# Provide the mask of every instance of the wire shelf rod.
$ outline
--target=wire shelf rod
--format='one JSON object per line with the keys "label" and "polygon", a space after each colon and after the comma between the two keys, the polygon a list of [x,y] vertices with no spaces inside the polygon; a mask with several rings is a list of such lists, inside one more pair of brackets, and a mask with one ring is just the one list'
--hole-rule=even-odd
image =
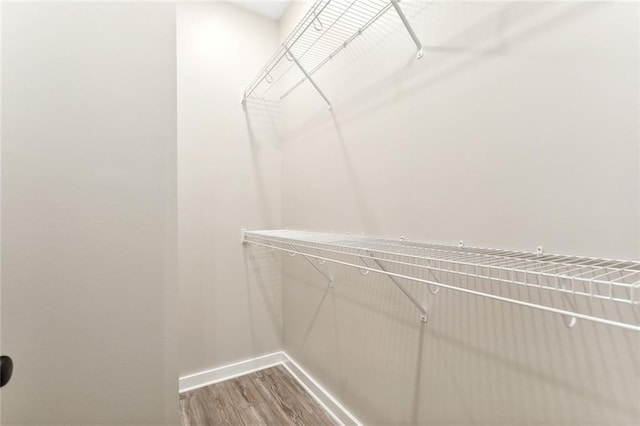
{"label": "wire shelf rod", "polygon": [[[406,266],[444,273],[453,273],[457,275],[469,278],[482,279],[503,283],[517,284],[521,286],[532,287],[533,285],[527,280],[517,281],[512,277],[509,281],[500,277],[502,271],[521,273],[526,274],[527,271],[522,271],[505,268],[460,262],[446,261],[444,262],[453,263],[459,270],[454,270],[441,267],[430,267],[423,265],[405,262],[384,258],[384,260],[401,266]],[[605,300],[612,300],[617,302],[632,303],[630,299],[617,297],[613,298],[609,295],[592,294],[587,292],[579,292],[575,291],[575,285],[572,289],[560,288],[557,286],[544,286],[543,288],[547,290],[555,290],[561,293],[575,294],[582,296],[590,296],[594,298]],[[500,276],[495,277],[488,273],[484,275],[460,271],[460,266],[471,267],[483,267],[489,270],[496,270]],[[296,243],[298,247],[311,248],[327,252],[331,252],[342,255],[358,256],[373,259],[370,255],[361,255],[325,248],[312,247]],[[560,278],[566,281],[573,278],[569,276],[565,276],[549,275],[550,278]],[[615,284],[622,288],[628,288],[631,284]],[[611,285],[611,281],[602,281],[602,284]],[[590,281],[587,279],[583,279],[585,283]],[[544,275],[538,274],[539,277]]]}
{"label": "wire shelf rod", "polygon": [[[460,252],[467,252],[488,255],[498,255],[508,257],[526,256],[537,260],[546,258],[544,256],[540,256],[535,253],[501,250],[485,248],[471,247],[466,246],[462,247],[456,247],[439,244],[423,243],[410,242],[411,245],[401,244],[387,240],[375,240],[377,241],[381,241],[381,244],[404,248],[429,249]],[[571,258],[575,262],[584,262],[606,260],[607,259],[585,257],[587,258]],[[554,255],[545,255],[553,258],[564,259],[570,258],[567,256]],[[608,260],[613,262],[617,262],[617,260]]]}
{"label": "wire shelf rod", "polygon": [[[396,255],[401,255],[406,257],[419,258],[424,258],[424,255],[420,256],[412,255],[414,254],[392,252],[379,250],[378,249],[379,252],[384,253]],[[556,266],[567,266],[565,265],[573,266],[573,264],[564,262],[565,263],[557,263],[549,266],[555,267]],[[344,245],[340,247],[352,248],[352,246]],[[334,242],[333,246],[337,246],[336,242],[335,244]],[[506,257],[504,258],[511,259],[510,257]],[[442,260],[441,256],[438,260]],[[587,261],[591,261],[590,259],[586,259]],[[483,260],[480,257],[479,260]],[[601,261],[605,261],[600,259],[599,259]],[[560,257],[558,258],[562,258],[564,257]]]}
{"label": "wire shelf rod", "polygon": [[[598,275],[594,277],[590,277],[590,279],[593,279],[599,277],[608,275],[612,273],[622,272],[626,271],[624,269],[620,270],[612,270],[607,266],[599,266],[595,268],[597,269],[592,270],[588,270],[579,274],[574,275],[576,278],[586,274],[594,274],[599,272],[603,270],[606,270],[606,272],[602,274]],[[632,275],[638,273],[636,272],[632,272],[628,275]]]}
{"label": "wire shelf rod", "polygon": [[[585,268],[588,268],[592,265],[581,265],[576,269],[569,269],[571,265],[561,264],[559,265],[540,265],[535,268],[529,270],[532,272],[539,273],[545,275],[557,275],[562,274],[566,275],[574,271],[579,271]],[[563,272],[562,269],[566,269]]]}
{"label": "wire shelf rod", "polygon": [[[458,254],[461,252],[482,256],[496,256],[509,259],[526,257],[531,258],[528,260],[537,261],[541,260],[535,253],[513,252],[509,252],[500,250],[484,249],[478,249],[465,247],[461,249],[449,246],[437,245],[413,245],[411,246],[387,242],[380,245],[404,249],[409,248],[415,249],[420,251],[431,250],[441,252],[449,252],[454,254]],[[561,256],[555,256],[558,258],[564,258]],[[509,253],[516,253],[514,255]]]}
{"label": "wire shelf rod", "polygon": [[[471,266],[477,264],[472,262],[460,261],[447,260],[440,258],[430,258],[422,256],[412,255],[403,253],[399,254],[395,252],[376,250],[378,253],[392,255],[399,255],[416,259],[427,259],[443,261],[452,262],[464,265]],[[546,265],[553,267],[556,269],[569,266],[573,266],[570,264],[556,264],[554,265]],[[334,247],[347,248],[352,247],[350,246],[338,245],[334,243],[333,245]],[[528,272],[528,269],[516,269],[517,272]],[[541,275],[552,276],[556,276],[545,272]],[[585,261],[590,261],[595,260],[590,258]],[[336,251],[336,253],[344,253],[340,251]],[[606,261],[605,259],[597,259],[599,260]]]}
{"label": "wire shelf rod", "polygon": [[[569,261],[565,261],[561,263],[547,264],[549,263],[543,263],[536,254],[527,254],[530,258],[525,260],[526,263],[522,265],[523,270],[535,271],[536,269],[543,268],[549,268],[549,271],[554,270],[562,269],[563,267],[574,266],[578,264],[582,266],[592,266],[591,264],[595,262],[599,264],[605,264],[614,262],[614,264],[628,264],[628,261],[620,261],[595,258],[575,259]],[[539,264],[531,269],[526,268],[527,266],[534,264]],[[516,256],[502,256],[503,258],[510,259],[514,258]],[[554,256],[558,259],[563,259],[563,256]],[[453,250],[449,249],[449,252],[455,253]],[[403,247],[399,245],[393,245],[396,247]],[[495,254],[491,254],[491,256],[495,256]]]}
{"label": "wire shelf rod", "polygon": [[[249,88],[262,82],[264,79],[282,59],[287,53],[287,45],[294,45],[296,42],[304,33],[312,23],[314,21],[309,21],[306,25],[304,29],[300,31],[300,33],[292,42],[288,37],[283,44],[284,48],[279,49],[274,56],[278,58],[269,69],[269,62],[267,64],[254,80],[259,78],[259,81],[254,83],[249,84]],[[322,0],[315,4],[312,8],[299,23],[290,36],[296,33],[301,25],[307,20],[310,14],[314,14],[318,15],[330,4],[331,0],[326,1],[320,9],[320,5],[324,2]],[[248,90],[248,96],[255,88]],[[264,71],[262,78],[259,77]]]}
{"label": "wire shelf rod", "polygon": [[[289,89],[279,96],[280,100],[305,81],[309,80],[311,76],[367,29],[389,9],[393,7],[397,10],[401,21],[420,50],[418,57],[421,57],[420,43],[397,0],[317,0],[297,24],[281,45],[246,87],[243,96],[243,104],[248,98],[255,99],[264,98],[285,83],[283,79],[288,75],[293,75],[293,87],[288,82]],[[287,56],[295,55],[298,61],[297,66],[304,69],[302,78],[298,78]]]}
{"label": "wire shelf rod", "polygon": [[[377,20],[382,16],[392,7],[390,3],[386,6],[368,22],[360,28],[349,37],[346,40],[327,56],[309,72],[311,76],[321,68],[341,51],[354,41],[357,37],[361,35]],[[280,99],[284,99],[306,80],[301,79],[280,97]]]}
{"label": "wire shelf rod", "polygon": [[[339,21],[350,8],[354,5],[357,0],[353,0],[344,11],[336,17],[332,23],[328,28],[323,30],[322,34],[313,41],[308,42],[307,46],[303,43],[301,47],[305,48],[302,54],[299,55],[298,60],[303,60],[312,47],[322,40],[322,36],[331,30]],[[270,88],[265,91],[265,93],[271,88],[276,86],[273,83],[277,83],[287,73],[285,72],[277,80],[273,82]],[[292,42],[288,48],[286,42],[284,45],[286,49],[291,49],[296,42],[299,38]],[[314,19],[310,22],[313,23]],[[316,14],[316,19],[318,19]],[[309,26],[307,24],[307,29]]]}
{"label": "wire shelf rod", "polygon": [[[542,261],[540,257],[534,253],[512,252],[500,250],[465,247],[461,249],[454,248],[450,246],[434,245],[425,244],[421,246],[409,246],[392,243],[385,243],[385,244],[393,247],[402,248],[409,247],[421,250],[427,249],[445,251],[455,253],[462,251],[475,253],[480,255],[501,256],[507,258],[513,258],[517,256],[509,254],[514,253],[531,258],[529,260],[537,262]],[[583,263],[587,263],[595,261],[622,262],[629,263],[628,261],[612,260],[597,258],[575,258],[570,260],[566,260],[561,264],[569,265],[573,265],[578,262]],[[557,255],[553,258],[562,259],[566,259],[566,256],[559,256]]]}
{"label": "wire shelf rod", "polygon": [[[366,270],[376,273],[394,277],[432,285],[454,291],[473,295],[499,301],[567,316],[602,324],[621,328],[634,331],[640,331],[640,326],[581,313],[552,307],[531,302],[524,301],[487,293],[465,288],[458,287],[451,285],[388,271],[383,271],[378,269],[329,258],[323,260],[342,265]],[[272,246],[257,241],[245,240],[251,244],[271,248]],[[277,246],[277,250],[286,252],[295,253],[295,251]],[[322,256],[307,254],[311,258],[323,259]]]}

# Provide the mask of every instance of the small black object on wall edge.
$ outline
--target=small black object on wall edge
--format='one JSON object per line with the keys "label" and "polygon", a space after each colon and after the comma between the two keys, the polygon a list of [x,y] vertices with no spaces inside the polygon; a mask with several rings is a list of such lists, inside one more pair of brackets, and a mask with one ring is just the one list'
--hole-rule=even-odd
{"label": "small black object on wall edge", "polygon": [[11,378],[13,370],[13,363],[12,359],[8,356],[2,355],[0,358],[0,387],[4,386],[8,383]]}

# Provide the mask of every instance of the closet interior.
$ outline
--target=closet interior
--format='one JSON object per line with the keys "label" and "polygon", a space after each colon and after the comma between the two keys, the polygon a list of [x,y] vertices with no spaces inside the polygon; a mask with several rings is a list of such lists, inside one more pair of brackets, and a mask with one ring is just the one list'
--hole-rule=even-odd
{"label": "closet interior", "polygon": [[0,2],[1,274],[0,423],[10,425],[96,424],[109,425],[485,425],[640,426],[640,2],[356,0],[165,1],[163,2]]}

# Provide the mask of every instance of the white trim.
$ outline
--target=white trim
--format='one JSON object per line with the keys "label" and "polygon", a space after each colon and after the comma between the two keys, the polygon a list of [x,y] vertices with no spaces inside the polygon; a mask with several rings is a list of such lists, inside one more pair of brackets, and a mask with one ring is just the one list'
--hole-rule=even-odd
{"label": "white trim", "polygon": [[286,355],[282,352],[277,352],[242,361],[186,376],[179,377],[179,392],[184,392],[216,383],[227,380],[278,365],[282,364]]}
{"label": "white trim", "polygon": [[333,396],[298,364],[284,352],[273,353],[223,366],[213,369],[185,376],[179,378],[179,389],[181,393],[227,380],[278,365],[285,367],[289,372],[322,407],[340,424],[362,426],[361,422],[352,414]]}
{"label": "white trim", "polygon": [[332,395],[319,383],[288,355],[283,353],[285,357],[283,365],[291,374],[317,401],[329,414],[342,425],[349,425],[362,426],[363,424],[352,414]]}

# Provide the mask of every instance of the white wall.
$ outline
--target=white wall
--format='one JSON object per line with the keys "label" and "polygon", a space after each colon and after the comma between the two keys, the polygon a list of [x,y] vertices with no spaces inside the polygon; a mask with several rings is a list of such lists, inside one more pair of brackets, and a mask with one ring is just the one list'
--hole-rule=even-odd
{"label": "white wall", "polygon": [[[143,4],[9,4],[2,7],[2,103],[2,351],[16,357],[16,377],[2,392],[4,422],[27,424],[174,424],[176,391],[171,308],[174,204],[178,204],[180,376],[281,349],[282,345],[366,423],[493,424],[633,424],[638,418],[639,342],[633,334],[582,322],[569,331],[558,317],[442,292],[433,299],[417,286],[410,287],[430,308],[430,322],[422,326],[413,307],[384,277],[362,278],[357,271],[333,268],[337,285],[332,291],[298,258],[286,260],[283,278],[278,257],[263,250],[242,250],[239,229],[285,228],[361,232],[378,235],[530,250],[541,244],[550,252],[632,258],[640,256],[638,115],[638,4],[526,3],[430,3],[402,1],[427,49],[425,58],[414,62],[412,44],[392,11],[316,77],[335,104],[332,115],[308,84],[298,89],[283,106],[250,101],[244,111],[239,104],[241,91],[275,49],[281,35],[307,8],[296,2],[280,25],[223,3]],[[173,185],[177,112],[177,200]]]}
{"label": "white wall", "polygon": [[[440,5],[409,1],[408,13],[418,13],[416,28],[428,47],[425,59],[412,62],[413,44],[390,13],[361,40],[332,61],[334,65],[317,76],[335,105],[336,124],[313,89],[307,85],[285,104],[289,123],[287,152],[300,151],[300,156],[288,155],[284,171],[301,174],[283,181],[287,191],[319,201],[318,195],[342,208],[327,211],[301,198],[291,207],[287,196],[284,201],[286,226],[315,228],[324,221],[323,228],[395,236],[404,234],[438,241],[457,242],[460,238],[477,245],[531,250],[540,245],[553,252],[636,259],[640,254],[638,211],[637,85],[637,21],[632,4],[615,6],[542,4],[537,6],[506,3]],[[309,167],[301,158],[313,158],[312,148],[323,154],[319,165],[336,166],[330,175],[321,167]],[[601,31],[593,31],[589,26],[595,22],[604,22]],[[350,190],[328,191],[329,185]],[[308,184],[324,186],[310,192]]]}
{"label": "white wall", "polygon": [[[447,243],[463,240],[469,245],[532,251],[541,244],[547,252],[636,259],[640,258],[638,27],[638,3],[488,3],[434,3],[407,1],[402,3],[426,48],[424,58],[415,62],[413,45],[392,10],[315,77],[334,104],[332,115],[308,83],[293,92],[284,106],[283,178],[283,228],[346,232]],[[337,277],[332,291],[307,264],[294,257],[284,262],[284,349],[320,380],[366,424],[426,423],[431,424],[636,424],[639,420],[640,341],[634,333],[581,322],[569,331],[559,317],[442,291],[434,298],[417,285],[407,285],[430,310],[430,323],[421,326],[416,310],[387,278],[362,277],[357,271],[328,266]],[[288,28],[306,8],[292,7],[282,26]]]}
{"label": "white wall", "polygon": [[176,138],[175,5],[168,3],[4,3],[2,17],[2,351],[15,359],[14,379],[2,390],[2,424],[40,425],[51,424],[156,425],[177,423],[177,357],[174,307],[177,294],[175,259],[176,235]]}
{"label": "white wall", "polygon": [[280,226],[280,157],[276,129],[273,124],[279,117],[279,109],[250,101],[245,112],[240,103],[242,90],[277,47],[278,26],[275,22],[221,2],[177,4],[178,75],[178,207],[179,229],[180,327],[180,376],[198,372],[281,349],[282,318],[280,269],[271,257],[257,257],[242,249],[239,229],[276,228]]}
{"label": "white wall", "polygon": [[[2,134],[2,61],[2,54],[1,56],[2,48],[2,3],[0,3],[0,137]],[[2,208],[1,204],[2,190],[2,186],[0,181],[0,259],[2,255]],[[2,304],[2,262],[0,261],[0,321],[2,318],[1,310]],[[4,354],[2,340],[2,328],[0,325],[0,355]],[[0,140],[0,177],[2,174],[2,160],[1,137]],[[0,424],[2,424],[2,396],[0,393]]]}

